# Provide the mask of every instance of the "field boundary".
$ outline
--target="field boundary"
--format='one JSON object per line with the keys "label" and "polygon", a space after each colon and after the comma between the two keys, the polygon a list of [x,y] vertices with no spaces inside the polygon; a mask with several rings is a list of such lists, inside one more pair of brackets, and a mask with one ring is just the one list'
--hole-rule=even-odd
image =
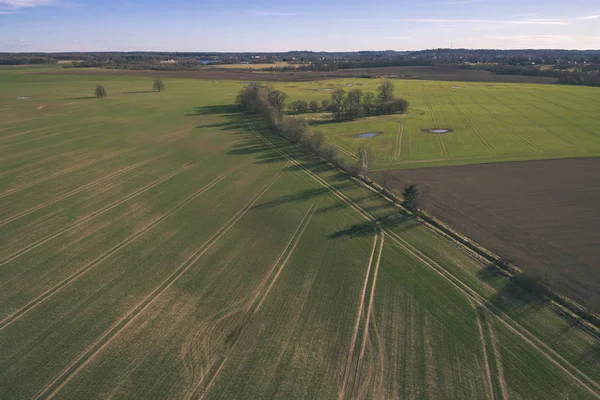
{"label": "field boundary", "polygon": [[[481,306],[492,312],[504,325],[529,344],[588,391],[600,399],[600,394],[581,380],[587,380],[593,386],[600,390],[600,385],[565,359],[553,349],[511,318],[498,309],[486,299],[472,289],[453,274],[441,266],[389,229],[384,229],[393,241],[399,245],[414,257],[436,272],[466,296]],[[369,221],[377,223],[377,220],[338,190],[309,170],[293,158],[273,144],[256,130],[250,122],[249,124],[254,133],[275,150],[302,169],[315,180],[319,182],[352,208]],[[574,371],[579,377],[570,371]],[[374,188],[370,188],[377,192]]]}

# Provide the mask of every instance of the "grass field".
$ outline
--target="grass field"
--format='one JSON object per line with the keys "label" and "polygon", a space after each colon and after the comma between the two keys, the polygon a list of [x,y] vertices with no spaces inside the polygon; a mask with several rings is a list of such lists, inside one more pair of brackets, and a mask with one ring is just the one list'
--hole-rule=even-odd
{"label": "grass field", "polygon": [[[401,116],[374,117],[343,123],[316,125],[313,130],[320,132],[348,153],[347,158],[355,155],[361,143],[371,147],[377,158],[374,169],[394,169],[523,160],[593,156],[600,156],[600,125],[596,116],[600,110],[600,89],[568,86],[548,85],[395,80],[395,94],[410,101],[409,115]],[[281,84],[274,85],[289,94],[291,99],[322,100],[330,97],[331,91],[341,87],[347,91],[358,88],[364,91],[374,91],[380,81],[369,79],[345,79],[333,81]],[[432,128],[446,128],[454,131],[446,134],[432,134],[421,131]],[[382,134],[373,138],[358,138],[354,135],[365,132],[378,132]]]}
{"label": "grass field", "polygon": [[[449,398],[462,399],[555,398],[588,399],[600,397],[600,341],[439,236],[321,161],[303,153],[230,106],[241,83],[175,79],[166,80],[167,92],[149,92],[153,81],[148,78],[28,74],[10,70],[0,72],[0,310],[0,398]],[[97,83],[105,86],[110,97],[100,100],[89,97]]]}

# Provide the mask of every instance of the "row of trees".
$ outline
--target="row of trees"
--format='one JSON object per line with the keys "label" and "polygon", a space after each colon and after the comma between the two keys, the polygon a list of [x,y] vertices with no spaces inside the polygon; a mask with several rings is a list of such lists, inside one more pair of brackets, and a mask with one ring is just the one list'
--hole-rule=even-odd
{"label": "row of trees", "polygon": [[285,115],[283,111],[285,107],[285,100],[287,96],[280,91],[276,90],[269,86],[263,86],[256,83],[252,83],[240,91],[237,96],[236,103],[243,112],[254,114],[260,114],[264,116],[274,131],[291,142],[296,143],[306,150],[318,155],[331,162],[355,176],[363,172],[359,164],[346,165],[343,158],[339,156],[338,151],[334,146],[325,143],[325,139],[322,134],[312,132],[305,118]]}
{"label": "row of trees", "polygon": [[[288,109],[295,114],[303,114],[308,112],[331,111],[334,119],[338,121],[351,120],[367,116],[376,115],[392,114],[397,112],[404,113],[408,111],[409,103],[404,99],[394,97],[394,85],[391,81],[385,80],[377,89],[376,93],[372,92],[364,92],[360,89],[356,88],[348,92],[340,88],[335,90],[331,95],[331,100],[324,100],[320,102],[313,100],[309,102],[305,100],[296,100],[289,104]],[[270,88],[267,95],[267,99],[270,105],[280,112],[284,111],[286,107],[287,94],[281,91]]]}
{"label": "row of trees", "polygon": [[331,96],[332,102],[332,110],[334,119],[338,121],[351,120],[373,115],[381,115],[407,112],[410,103],[404,99],[394,97],[394,85],[391,81],[387,80],[380,84],[375,93],[371,92],[364,92],[360,89],[352,89],[348,93],[342,89],[338,89],[333,92]]}

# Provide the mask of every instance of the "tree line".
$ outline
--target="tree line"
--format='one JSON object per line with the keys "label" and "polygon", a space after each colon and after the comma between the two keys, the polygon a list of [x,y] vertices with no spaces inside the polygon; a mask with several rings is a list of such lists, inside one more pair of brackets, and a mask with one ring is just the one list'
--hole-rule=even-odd
{"label": "tree line", "polygon": [[337,148],[332,145],[325,143],[325,139],[322,133],[313,133],[305,119],[297,116],[289,116],[284,113],[285,107],[286,94],[267,85],[261,85],[257,83],[251,83],[239,92],[236,98],[236,103],[242,112],[262,115],[273,130],[279,135],[291,142],[299,145],[305,150],[313,153],[338,166],[354,177],[365,171],[359,163],[346,164],[343,158],[339,156]]}
{"label": "tree line", "polygon": [[[287,108],[291,113],[298,114],[302,114],[310,112],[328,111],[332,113],[332,119],[339,121],[346,121],[376,115],[382,115],[407,112],[409,105],[407,100],[394,97],[394,85],[391,81],[387,80],[380,84],[375,93],[373,92],[364,92],[360,89],[356,88],[347,92],[343,89],[339,88],[332,92],[331,96],[331,100],[316,101],[296,100],[290,103]],[[280,112],[283,112],[286,108],[287,94],[281,91],[270,88],[266,95],[270,105]]]}

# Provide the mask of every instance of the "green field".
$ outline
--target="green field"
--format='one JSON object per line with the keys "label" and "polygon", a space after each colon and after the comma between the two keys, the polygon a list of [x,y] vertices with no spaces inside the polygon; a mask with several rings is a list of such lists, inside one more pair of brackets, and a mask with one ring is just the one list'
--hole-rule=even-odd
{"label": "green field", "polygon": [[[53,75],[0,70],[0,387],[0,398],[319,398],[588,399],[600,397],[600,341],[540,301],[514,287],[507,280],[415,220],[401,214],[383,198],[349,180],[347,176],[272,134],[253,118],[238,114],[231,105],[242,82],[166,79],[167,92],[154,93],[149,78]],[[406,130],[402,149],[424,149],[415,160],[436,156],[428,138]],[[408,82],[415,113],[421,100],[447,84],[431,82]],[[332,140],[350,149],[357,143],[346,134],[367,121],[319,127],[332,130]],[[470,151],[448,146],[449,163],[485,152],[486,146],[474,144]],[[392,117],[376,130],[395,129],[399,120],[416,129],[424,114]],[[436,118],[454,118],[442,95],[437,94]],[[503,85],[489,89],[494,96],[508,96],[520,87]],[[304,96],[315,83],[279,85],[297,87],[291,97]],[[108,98],[90,98],[97,83],[105,85]],[[576,133],[569,139],[580,145],[596,142]],[[525,146],[514,139],[506,139],[507,146]],[[460,135],[458,124],[472,120],[460,117],[453,128]],[[478,96],[487,97],[485,85],[479,85]],[[592,102],[595,91],[580,89]],[[465,132],[467,138],[477,144],[477,134]],[[464,98],[451,100],[467,110]],[[551,87],[555,90],[577,93],[573,88]],[[403,150],[395,164],[409,155]],[[375,139],[383,143],[387,133]]]}
{"label": "green field", "polygon": [[[377,158],[375,169],[395,169],[505,161],[594,156],[600,155],[600,127],[597,116],[600,111],[600,88],[551,85],[424,81],[408,81],[396,80],[395,95],[410,100],[409,115],[400,116],[372,117],[351,122],[316,125],[314,131],[323,133],[328,139],[346,151],[348,160],[355,154],[361,143],[371,147]],[[357,88],[374,92],[381,80],[367,79],[345,79],[344,80],[302,83],[277,84],[273,86],[290,94],[290,99],[321,100],[330,97],[331,90],[341,88],[347,91]],[[425,133],[422,129],[445,128],[454,131],[444,135]],[[354,135],[366,132],[383,133],[375,138],[358,138]]]}

